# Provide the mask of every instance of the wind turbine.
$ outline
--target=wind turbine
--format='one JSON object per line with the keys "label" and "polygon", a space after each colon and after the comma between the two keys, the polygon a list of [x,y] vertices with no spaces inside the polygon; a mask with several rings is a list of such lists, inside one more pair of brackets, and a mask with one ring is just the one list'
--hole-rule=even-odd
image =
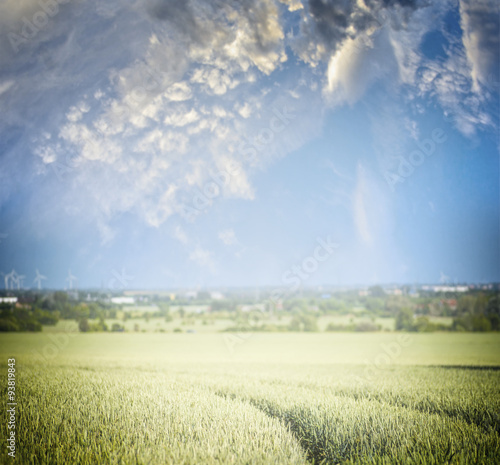
{"label": "wind turbine", "polygon": [[19,276],[15,270],[14,269],[9,273],[4,276],[5,288],[7,290],[9,289],[9,281],[11,286],[10,288],[14,290],[14,285],[17,285],[19,290]]}
{"label": "wind turbine", "polygon": [[38,269],[36,269],[36,276],[34,280],[34,281],[37,285],[37,287],[40,291],[41,287],[42,289],[41,285],[41,281],[45,279],[47,279],[46,276],[40,274]]}
{"label": "wind turbine", "polygon": [[449,283],[449,276],[446,276],[441,270],[440,273],[440,282],[444,284]]}
{"label": "wind turbine", "polygon": [[18,290],[22,289],[22,280],[26,277],[23,275],[17,275],[16,284],[17,282],[17,288]]}
{"label": "wind turbine", "polygon": [[72,276],[71,270],[68,270],[68,278],[67,276],[66,281],[68,281],[70,290],[73,289],[73,281],[77,281],[77,279],[73,274]]}

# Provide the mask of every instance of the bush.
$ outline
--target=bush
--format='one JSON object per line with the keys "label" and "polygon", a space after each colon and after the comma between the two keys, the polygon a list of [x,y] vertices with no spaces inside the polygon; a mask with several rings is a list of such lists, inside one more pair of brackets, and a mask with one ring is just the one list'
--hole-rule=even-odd
{"label": "bush", "polygon": [[362,322],[358,324],[357,324],[354,330],[357,332],[373,332],[378,331],[380,330],[380,326],[373,323],[367,322]]}
{"label": "bush", "polygon": [[11,320],[7,319],[0,319],[0,332],[8,332],[19,331],[20,329],[17,323]]}
{"label": "bush", "polygon": [[82,332],[88,332],[91,330],[90,327],[88,320],[86,318],[82,318],[79,322],[79,331]]}
{"label": "bush", "polygon": [[398,311],[396,316],[395,327],[396,330],[410,331],[414,330],[413,323],[413,313],[409,308],[404,308]]}
{"label": "bush", "polygon": [[333,323],[331,323],[327,326],[326,331],[329,332],[349,332],[354,331],[355,328],[354,325],[337,325]]}
{"label": "bush", "polygon": [[317,324],[317,320],[314,316],[306,315],[298,315],[293,318],[288,327],[288,329],[291,331],[317,332],[319,329]]}
{"label": "bush", "polygon": [[91,331],[100,332],[104,332],[108,331],[108,328],[104,321],[105,320],[100,320],[100,321],[91,325]]}
{"label": "bush", "polygon": [[34,315],[37,321],[38,321],[43,325],[54,325],[58,322],[59,318],[59,316],[58,312],[54,312],[46,311],[36,308],[35,307],[34,314]]}
{"label": "bush", "polygon": [[492,324],[490,320],[486,316],[482,315],[469,315],[459,318],[454,318],[452,326],[453,330],[457,330],[458,331],[462,330],[478,332],[487,332],[492,330]]}
{"label": "bush", "polygon": [[37,321],[33,319],[31,319],[22,323],[25,323],[21,325],[20,331],[38,332],[42,332],[42,324]]}

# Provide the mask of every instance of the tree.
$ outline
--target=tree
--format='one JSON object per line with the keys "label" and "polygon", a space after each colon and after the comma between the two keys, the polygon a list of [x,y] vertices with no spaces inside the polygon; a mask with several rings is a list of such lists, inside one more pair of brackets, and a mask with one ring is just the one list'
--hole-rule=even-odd
{"label": "tree", "polygon": [[33,312],[34,315],[36,320],[38,321],[43,325],[54,325],[58,322],[59,316],[58,312],[54,312],[44,311],[38,308],[35,308]]}
{"label": "tree", "polygon": [[458,316],[471,315],[474,313],[474,310],[476,298],[472,295],[466,295],[460,297],[457,303],[457,309],[456,311]]}
{"label": "tree", "polygon": [[376,297],[383,297],[386,295],[385,292],[381,286],[373,286],[368,289],[368,292],[369,290],[371,296]]}
{"label": "tree", "polygon": [[411,331],[413,328],[413,312],[407,308],[403,308],[397,313],[396,318],[395,324],[396,330]]}
{"label": "tree", "polygon": [[210,300],[211,296],[209,292],[207,291],[199,291],[197,294],[197,299],[202,301],[206,301]]}
{"label": "tree", "polygon": [[98,322],[91,326],[91,330],[98,331],[108,331],[108,328],[103,318],[101,317]]}
{"label": "tree", "polygon": [[111,331],[114,332],[123,332],[125,328],[118,323],[113,323],[112,326]]}
{"label": "tree", "polygon": [[490,321],[484,316],[480,315],[478,316],[474,316],[472,317],[472,321],[473,331],[486,332],[491,331],[492,327]]}
{"label": "tree", "polygon": [[289,331],[295,331],[314,332],[318,331],[317,319],[313,316],[303,315],[298,315],[293,318],[288,327]]}
{"label": "tree", "polygon": [[492,330],[496,331],[500,330],[500,295],[495,295],[489,299],[485,312],[490,322]]}
{"label": "tree", "polygon": [[79,323],[79,330],[82,332],[89,332],[90,330],[90,326],[87,318],[82,318]]}
{"label": "tree", "polygon": [[6,332],[19,331],[20,329],[17,323],[11,320],[7,319],[0,319],[0,332]]}
{"label": "tree", "polygon": [[303,325],[303,330],[307,332],[315,332],[319,330],[317,323],[317,319],[315,317],[311,316],[304,316],[302,317]]}

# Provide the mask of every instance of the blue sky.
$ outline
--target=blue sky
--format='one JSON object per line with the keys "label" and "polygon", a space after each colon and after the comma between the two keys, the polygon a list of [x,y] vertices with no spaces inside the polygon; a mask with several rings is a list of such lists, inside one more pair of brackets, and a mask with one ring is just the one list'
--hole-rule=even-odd
{"label": "blue sky", "polygon": [[18,285],[35,288],[36,269],[43,275],[42,288],[68,288],[68,271],[78,278],[78,287],[153,288],[289,285],[292,280],[304,286],[400,283],[499,281],[499,141],[500,55],[498,2],[482,0],[405,1],[259,0],[174,2],[165,0],[67,2],[6,0],[0,7],[0,269],[4,276],[14,270],[25,278]]}

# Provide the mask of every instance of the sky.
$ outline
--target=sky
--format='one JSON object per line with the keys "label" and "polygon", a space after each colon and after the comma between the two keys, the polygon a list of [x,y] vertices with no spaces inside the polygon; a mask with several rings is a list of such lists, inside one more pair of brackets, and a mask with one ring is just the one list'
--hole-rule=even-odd
{"label": "sky", "polygon": [[389,283],[500,282],[499,193],[500,14],[498,1],[491,0],[344,0],[127,0],[3,0],[0,9],[0,288],[59,288],[152,289],[280,286],[293,291],[301,286],[368,285]]}

